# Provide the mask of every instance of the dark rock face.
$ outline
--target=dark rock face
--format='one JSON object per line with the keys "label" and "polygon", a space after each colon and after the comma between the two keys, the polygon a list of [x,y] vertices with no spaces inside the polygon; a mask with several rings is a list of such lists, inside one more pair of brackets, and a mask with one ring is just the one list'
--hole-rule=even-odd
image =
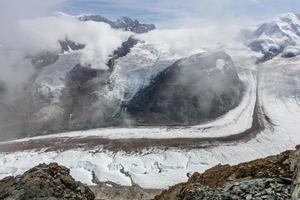
{"label": "dark rock face", "polygon": [[[42,52],[36,55],[30,57],[32,65],[36,67],[38,69],[48,66],[56,62],[59,58],[59,56],[57,52],[53,52],[45,51],[47,52]],[[61,51],[62,53],[70,51],[74,51],[79,50],[84,48],[85,46],[84,44],[80,44],[67,39],[63,40],[58,41],[59,45],[60,45]]]}
{"label": "dark rock face", "polygon": [[130,101],[126,103],[125,107],[130,116],[136,120],[138,124],[155,125],[186,125],[197,124],[201,122],[213,119],[227,112],[239,104],[242,94],[242,84],[238,76],[232,60],[228,55],[223,52],[209,53],[198,54],[185,59],[179,60],[162,72],[151,81],[150,85],[140,90]]}
{"label": "dark rock face", "polygon": [[32,65],[36,67],[37,69],[41,69],[41,68],[45,67],[54,63],[59,59],[59,55],[55,53],[51,52],[44,52],[42,53],[41,53],[32,57],[31,60]]}
{"label": "dark rock face", "polygon": [[133,38],[134,37],[130,37],[127,41],[123,42],[121,47],[120,47],[116,50],[115,50],[113,55],[111,59],[109,60],[107,64],[112,71],[113,69],[113,67],[115,63],[115,59],[116,61],[117,59],[125,56],[129,53],[131,48],[135,46],[138,42],[138,40]]}
{"label": "dark rock face", "polygon": [[248,45],[250,49],[257,52],[260,52],[264,55],[258,60],[258,64],[260,62],[264,62],[270,60],[275,57],[282,53],[285,47],[281,45],[275,45],[275,44],[268,47],[269,48],[265,48],[263,47],[268,45],[268,40],[255,40]]}
{"label": "dark rock face", "polygon": [[298,53],[288,52],[286,53],[285,53],[281,56],[284,58],[292,58],[297,56],[298,55],[300,54]]}
{"label": "dark rock face", "polygon": [[99,71],[100,70],[93,69],[89,67],[85,67],[78,64],[69,72],[67,77],[67,81],[71,81],[74,83],[72,84],[80,85],[91,79],[96,77]]}
{"label": "dark rock face", "polygon": [[142,24],[137,20],[133,20],[127,17],[124,17],[116,21],[115,22],[112,26],[113,28],[126,30],[127,31],[131,31],[135,33],[145,33],[155,29],[156,28],[155,25],[151,24]]}
{"label": "dark rock face", "polygon": [[75,42],[68,39],[67,39],[63,41],[61,41],[63,40],[59,41],[59,43],[61,47],[61,51],[63,52],[67,52],[71,50],[74,51],[79,50],[84,48],[85,46],[84,44],[80,44]]}
{"label": "dark rock face", "polygon": [[0,100],[2,96],[6,94],[7,91],[4,83],[0,82]]}
{"label": "dark rock face", "polygon": [[[89,115],[88,110],[91,105],[95,99],[94,93],[97,89],[99,87],[103,86],[109,74],[107,71],[97,70],[86,66],[82,66],[78,64],[69,72],[66,79],[65,88],[63,94],[61,98],[62,107],[64,108],[64,125],[63,129],[70,130],[74,129],[89,128]],[[72,123],[72,121],[76,121],[76,123]]]}
{"label": "dark rock face", "polygon": [[44,164],[39,165],[26,172],[22,176],[12,177],[6,177],[0,181],[0,199],[7,200],[73,200],[94,200],[95,196],[89,188],[81,183],[74,180],[70,175],[69,169],[54,163],[48,165]]}
{"label": "dark rock face", "polygon": [[299,48],[289,48],[287,49],[283,52],[281,56],[284,58],[292,58],[297,56],[300,55],[300,51]]}
{"label": "dark rock face", "polygon": [[103,22],[109,24],[112,28],[117,29],[121,29],[127,31],[131,31],[135,33],[145,33],[155,29],[156,28],[155,25],[151,24],[143,24],[141,23],[137,20],[132,20],[131,18],[125,17],[122,18],[115,21],[112,21],[106,18],[99,15],[87,15],[85,16],[80,16],[78,19],[82,21],[90,21]]}

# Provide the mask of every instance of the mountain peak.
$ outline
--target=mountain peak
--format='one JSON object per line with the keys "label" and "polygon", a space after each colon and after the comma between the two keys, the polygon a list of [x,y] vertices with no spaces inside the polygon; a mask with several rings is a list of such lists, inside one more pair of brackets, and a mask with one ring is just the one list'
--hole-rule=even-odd
{"label": "mountain peak", "polygon": [[145,33],[155,29],[156,28],[154,24],[145,24],[141,23],[137,20],[134,20],[128,17],[123,17],[120,19],[118,19],[115,21],[110,20],[100,15],[81,15],[77,17],[77,18],[82,21],[88,21],[103,22],[109,24],[112,28],[116,29],[120,29],[126,31],[131,31],[135,33]]}

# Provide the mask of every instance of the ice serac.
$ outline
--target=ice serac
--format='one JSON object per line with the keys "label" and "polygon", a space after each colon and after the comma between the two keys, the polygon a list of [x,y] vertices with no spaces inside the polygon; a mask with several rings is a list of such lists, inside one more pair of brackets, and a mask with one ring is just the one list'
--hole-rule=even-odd
{"label": "ice serac", "polygon": [[145,33],[155,29],[156,28],[154,24],[145,24],[141,23],[137,20],[132,20],[131,18],[127,17],[122,17],[122,18],[115,21],[113,21],[99,15],[82,15],[78,17],[79,20],[84,21],[88,21],[103,22],[109,24],[112,28],[117,29],[119,29],[127,31],[131,31],[135,33]]}
{"label": "ice serac", "polygon": [[276,19],[270,22],[265,23],[261,25],[253,32],[248,35],[247,44],[253,51],[261,52],[264,55],[261,61],[265,61],[271,59],[276,56],[280,55],[287,58],[294,57],[300,54],[300,46],[299,48],[300,40],[300,16],[296,14],[291,13],[283,14]]}
{"label": "ice serac", "polygon": [[242,83],[239,78],[233,62],[230,56],[223,52],[207,53],[197,54],[190,57],[178,60],[172,65],[160,73],[151,81],[149,85],[143,88],[130,100],[126,104],[126,109],[130,116],[136,120],[138,124],[149,125],[191,125],[214,119],[224,114],[238,105],[242,96]]}

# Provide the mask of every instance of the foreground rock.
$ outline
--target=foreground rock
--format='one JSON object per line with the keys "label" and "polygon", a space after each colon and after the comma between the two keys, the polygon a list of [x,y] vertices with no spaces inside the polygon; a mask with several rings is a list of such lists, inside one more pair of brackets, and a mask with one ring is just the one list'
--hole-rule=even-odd
{"label": "foreground rock", "polygon": [[129,186],[111,185],[107,183],[100,183],[99,185],[89,187],[91,188],[91,189],[94,193],[96,197],[96,200],[150,200],[152,199],[161,192],[161,190],[155,189],[145,189],[138,186],[137,185]]}
{"label": "foreground rock", "polygon": [[91,190],[86,186],[79,182],[76,182],[70,175],[70,171],[66,168],[55,163],[53,163],[48,165],[44,164],[37,166],[26,172],[22,176],[12,177],[7,177],[0,181],[0,199],[7,200],[62,200],[94,200],[95,197]]}
{"label": "foreground rock", "polygon": [[237,199],[235,200],[241,199],[252,200],[271,199],[284,200],[291,199],[291,184],[280,179],[256,179],[252,180],[248,180],[234,183],[220,189],[216,189],[210,188],[206,186],[197,185],[197,184],[188,189],[183,190],[178,197],[180,199],[207,199],[222,200],[226,199],[230,200]]}
{"label": "foreground rock", "polygon": [[275,156],[272,156],[233,166],[227,165],[218,165],[206,171],[202,174],[196,173],[185,183],[176,185],[163,192],[159,195],[155,197],[155,200],[172,200],[213,199],[217,200],[228,199],[246,199],[250,200],[255,199],[278,199],[283,200],[300,198],[300,175],[299,171],[300,165],[300,150],[298,149],[295,151],[287,151]]}

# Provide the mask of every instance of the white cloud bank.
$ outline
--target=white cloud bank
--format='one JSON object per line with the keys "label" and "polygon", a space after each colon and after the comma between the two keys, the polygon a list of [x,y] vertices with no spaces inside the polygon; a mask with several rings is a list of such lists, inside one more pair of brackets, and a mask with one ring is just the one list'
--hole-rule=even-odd
{"label": "white cloud bank", "polygon": [[198,53],[205,51],[214,51],[225,50],[233,45],[237,46],[238,42],[236,40],[237,35],[239,32],[241,27],[237,25],[230,25],[226,25],[218,26],[212,26],[205,25],[194,28],[188,28],[190,27],[175,29],[164,29],[151,31],[151,32],[136,36],[137,38],[150,44],[154,44],[164,51],[169,53],[175,57],[186,57]]}
{"label": "white cloud bank", "polygon": [[113,52],[115,50],[131,35],[131,33],[112,29],[108,24],[96,22],[82,22],[71,16],[52,16],[50,17],[40,18],[32,20],[26,20],[21,22],[21,30],[27,37],[30,44],[25,44],[33,49],[30,51],[59,50],[58,40],[63,40],[67,38],[72,41],[87,45],[82,52],[82,64],[87,65],[91,64],[93,68],[103,69],[107,69],[106,63]]}
{"label": "white cloud bank", "polygon": [[29,55],[34,55],[39,52],[44,51],[60,51],[58,40],[63,40],[67,38],[76,42],[87,45],[82,52],[82,57],[81,62],[85,65],[90,65],[95,68],[102,69],[107,69],[106,63],[113,51],[119,47],[132,33],[112,29],[109,25],[103,23],[89,22],[82,22],[70,16],[65,15],[57,16],[51,15],[54,7],[64,0],[26,0],[22,1],[16,0],[0,0],[0,25],[1,29],[0,34],[0,86],[5,87],[7,91],[7,96],[15,97],[17,93],[22,93],[25,84],[31,78],[35,71],[34,67],[30,64],[32,63],[24,58]]}

